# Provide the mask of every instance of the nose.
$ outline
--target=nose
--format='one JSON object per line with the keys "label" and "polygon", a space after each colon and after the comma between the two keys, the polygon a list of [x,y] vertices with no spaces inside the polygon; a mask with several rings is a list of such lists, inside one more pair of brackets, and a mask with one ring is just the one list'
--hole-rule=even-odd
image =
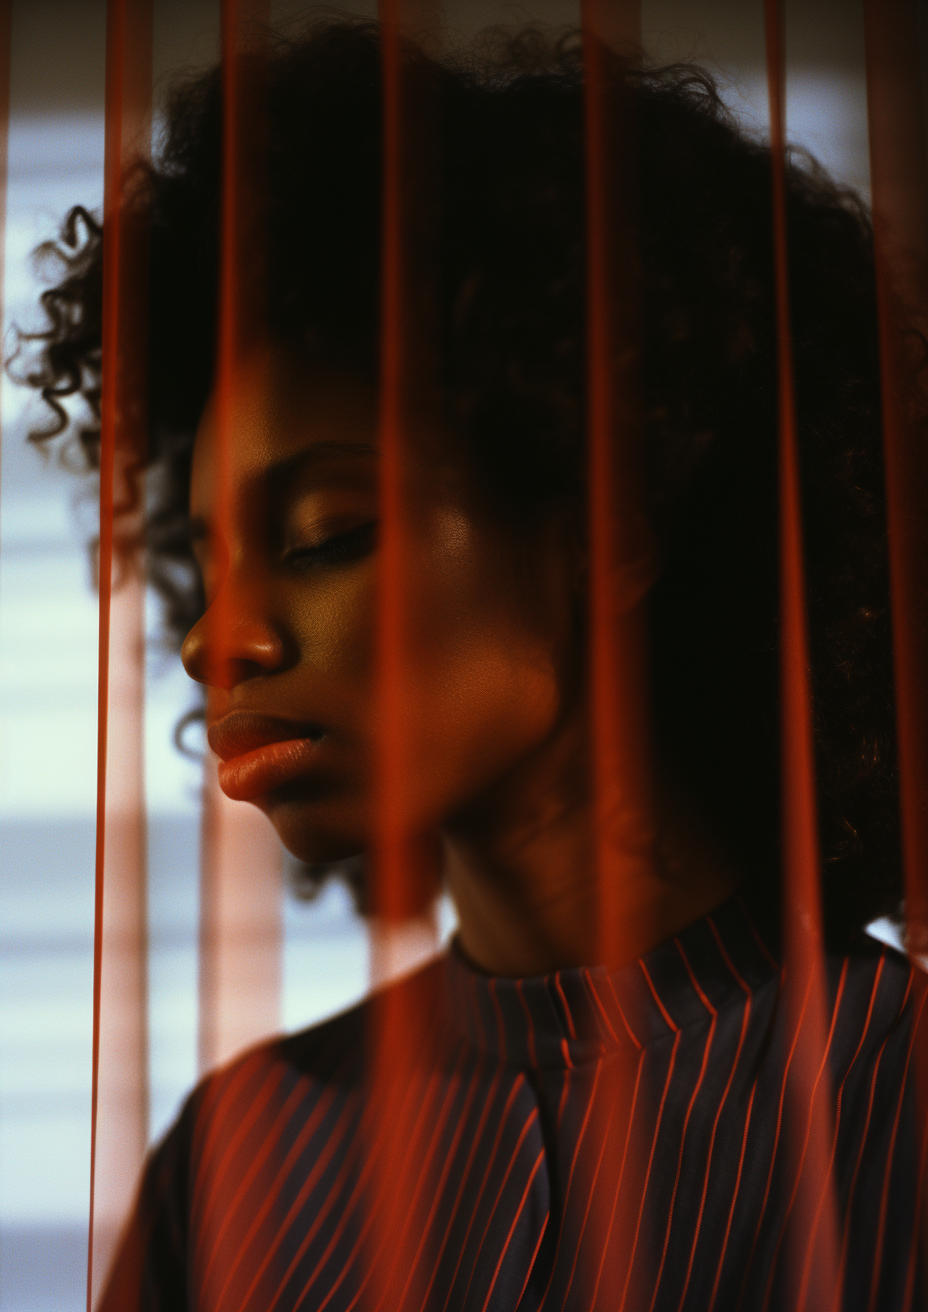
{"label": "nose", "polygon": [[266,616],[254,614],[254,607],[245,608],[236,603],[230,595],[220,593],[185,638],[181,651],[183,665],[192,679],[209,686],[229,690],[246,680],[271,673],[284,667],[288,658],[286,643],[275,625]]}

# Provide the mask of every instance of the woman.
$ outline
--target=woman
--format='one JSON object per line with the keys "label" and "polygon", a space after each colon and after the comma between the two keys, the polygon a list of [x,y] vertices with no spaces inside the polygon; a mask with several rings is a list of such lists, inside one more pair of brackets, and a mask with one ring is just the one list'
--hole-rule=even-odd
{"label": "woman", "polygon": [[[706,74],[684,66],[647,72],[608,56],[609,80],[635,128],[630,185],[647,511],[655,548],[645,571],[616,579],[620,609],[647,611],[655,812],[653,841],[616,830],[619,960],[600,957],[586,665],[584,170],[581,63],[576,42],[553,45],[531,31],[464,65],[405,54],[434,111],[432,347],[438,381],[428,426],[407,438],[413,512],[407,530],[409,837],[450,889],[461,927],[448,954],[388,993],[409,1023],[385,1029],[401,1046],[378,1056],[373,1003],[250,1053],[202,1083],[153,1157],[103,1307],[160,1308],[755,1308],[804,1305],[821,1290],[828,1193],[803,1234],[795,1223],[803,1127],[783,1131],[788,1052],[776,929],[779,862],[775,335],[768,150],[737,133]],[[206,685],[208,730],[226,794],[262,807],[287,847],[311,868],[363,853],[373,842],[371,766],[376,724],[377,414],[381,52],[374,26],[331,21],[273,50],[268,79],[267,333],[235,376],[223,515],[217,509],[216,399],[212,394],[222,116],[217,72],[176,93],[164,155],[146,185],[153,205],[150,355],[151,464],[159,470],[149,532],[152,565],[191,676]],[[793,328],[804,481],[824,903],[829,950],[828,1145],[841,1230],[828,1287],[840,1308],[912,1306],[921,1280],[915,1242],[917,1160],[909,1062],[916,983],[906,960],[863,935],[871,918],[898,912],[900,895],[875,322],[869,221],[861,205],[808,162],[787,170]],[[49,398],[93,386],[99,370],[100,228],[78,212],[63,233],[69,276],[43,299],[52,319],[32,381]]]}

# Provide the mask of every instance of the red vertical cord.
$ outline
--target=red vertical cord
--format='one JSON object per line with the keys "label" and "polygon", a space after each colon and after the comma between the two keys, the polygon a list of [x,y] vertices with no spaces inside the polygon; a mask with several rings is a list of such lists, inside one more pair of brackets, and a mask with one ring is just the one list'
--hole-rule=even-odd
{"label": "red vertical cord", "polygon": [[143,629],[142,588],[135,559],[142,522],[140,479],[145,456],[145,363],[146,215],[130,191],[132,160],[148,153],[151,109],[151,0],[110,0],[107,33],[100,474],[98,739],[92,1056],[90,1217],[87,1298],[90,1308],[112,1246],[122,1211],[129,1201],[147,1138],[145,870],[141,734],[143,698]]}
{"label": "red vertical cord", "polygon": [[784,17],[778,0],[765,0],[765,27],[770,114],[780,454],[780,589],[781,643],[780,668],[783,832],[783,913],[785,960],[784,998],[791,1041],[795,1043],[788,1075],[790,1160],[795,1186],[789,1222],[792,1294],[797,1306],[828,1307],[836,1289],[839,1244],[828,1157],[828,1071],[824,1069],[827,1027],[811,690],[804,568],[799,451],[790,321],[786,176]]}
{"label": "red vertical cord", "polygon": [[376,854],[377,908],[384,920],[401,919],[404,912],[404,785],[408,785],[402,702],[404,656],[403,531],[404,494],[401,443],[408,416],[407,386],[408,350],[404,275],[407,264],[403,139],[404,124],[399,0],[385,0],[381,7],[383,140],[380,407],[380,510],[378,628],[377,637],[379,726],[377,776],[377,849]]}
{"label": "red vertical cord", "polygon": [[[653,552],[646,516],[640,444],[641,418],[636,371],[636,297],[631,271],[634,267],[635,142],[629,100],[620,90],[613,45],[634,56],[641,44],[640,0],[582,0],[586,182],[589,625],[589,701],[598,931],[597,959],[615,965],[635,956],[646,908],[637,902],[636,889],[649,884],[654,854],[644,599]],[[590,1123],[589,1191],[602,1179],[615,1196],[593,1202],[587,1224],[592,1256],[577,1277],[581,1286],[622,1291],[622,1305],[630,1312],[639,1304],[640,1286],[631,1273],[648,1254],[636,1254],[644,1179],[638,1145],[624,1126],[631,1113],[638,1062],[630,1044],[623,1057],[608,1065]]]}
{"label": "red vertical cord", "polygon": [[[96,1167],[97,1107],[98,1103],[105,835],[110,614],[112,583],[113,537],[113,490],[115,447],[115,371],[104,368],[101,402],[100,495],[100,537],[98,551],[99,600],[98,662],[98,730],[92,1061],[90,1192],[90,1218],[87,1297],[88,1312],[92,1310]],[[121,196],[121,139],[122,91],[125,31],[125,0],[114,0],[108,12],[106,122],[107,136],[114,132],[118,152],[106,149],[105,209],[118,216]],[[114,341],[118,318],[119,219],[109,227],[104,255],[104,276],[107,282],[103,310],[103,336],[107,345]]]}
{"label": "red vertical cord", "polygon": [[[266,234],[263,222],[266,188],[266,109],[262,102],[263,38],[269,11],[269,0],[221,0],[220,29],[222,92],[222,134],[216,366],[214,396],[215,412],[214,521],[212,527],[218,574],[229,553],[232,521],[232,463],[237,384],[250,351],[264,344],[266,313],[264,280]],[[233,622],[227,591],[219,587],[209,610],[215,638],[208,649],[215,676],[227,655]]]}
{"label": "red vertical cord", "polygon": [[[410,418],[409,365],[408,208],[412,201],[407,170],[406,116],[400,0],[381,0],[382,148],[383,152],[379,430],[380,449],[378,583],[376,648],[378,717],[375,764],[375,830],[373,848],[373,899],[378,921],[372,931],[372,960],[384,949],[377,941],[409,914],[406,814],[410,777],[404,697],[406,619],[403,577],[406,519],[403,448]],[[420,1022],[407,996],[388,989],[375,1011],[370,1058],[371,1106],[377,1108],[366,1147],[374,1162],[372,1213],[375,1228],[368,1248],[365,1303],[373,1309],[396,1302],[410,1263],[410,1182],[403,1151],[411,1142],[417,1151],[410,1104],[403,1098],[403,1087],[413,1084],[414,1029]],[[405,1291],[410,1306],[417,1306],[417,1288]]]}
{"label": "red vertical cord", "polygon": [[380,7],[382,55],[382,135],[383,163],[381,247],[379,437],[380,451],[377,633],[377,734],[375,768],[375,877],[373,893],[376,915],[389,925],[423,913],[435,888],[430,865],[412,828],[415,803],[409,717],[412,699],[409,677],[411,634],[405,585],[412,506],[412,458],[427,420],[426,399],[433,367],[426,307],[431,303],[433,233],[430,229],[428,191],[433,175],[430,162],[434,139],[425,125],[435,114],[407,43],[409,27],[425,24],[427,0],[382,0]]}
{"label": "red vertical cord", "polygon": [[[221,157],[220,236],[215,401],[215,441],[213,546],[217,563],[227,559],[231,521],[232,436],[235,410],[235,385],[249,345],[257,334],[249,330],[258,307],[253,303],[256,290],[247,273],[257,253],[248,247],[248,238],[254,236],[254,189],[258,180],[249,174],[256,164],[254,132],[248,95],[247,38],[256,32],[255,20],[266,15],[267,0],[221,0],[220,44],[223,118]],[[209,610],[215,637],[209,648],[216,675],[223,664],[233,618],[228,611],[227,593],[220,588]]]}
{"label": "red vertical cord", "polygon": [[[412,643],[406,584],[409,547],[412,451],[422,427],[427,332],[420,319],[430,276],[428,235],[424,235],[425,193],[432,175],[425,156],[423,126],[434,112],[416,81],[416,63],[407,46],[410,24],[423,17],[420,4],[381,0],[382,146],[379,441],[380,453],[374,793],[372,958],[375,971],[390,954],[391,937],[409,920],[429,914],[435,884],[415,830],[415,775],[410,724]],[[372,1211],[363,1302],[371,1308],[420,1307],[424,1294],[419,1282],[430,1264],[417,1258],[429,1201],[427,1154],[418,1117],[431,1094],[424,1054],[429,1044],[428,1001],[415,989],[391,988],[376,996],[372,1012],[368,1100],[371,1110],[367,1147],[373,1163]]]}
{"label": "red vertical cord", "polygon": [[[240,0],[220,0],[220,61],[222,84],[222,116],[220,220],[215,395],[214,495],[211,544],[215,572],[227,557],[231,507],[231,428],[234,402],[233,389],[239,357],[239,266],[241,255],[241,123],[239,74],[241,23]],[[203,1073],[222,1060],[222,997],[223,973],[221,967],[226,929],[222,922],[222,840],[216,762],[206,756],[201,837],[198,963],[198,1068]],[[231,622],[225,593],[220,589],[212,600],[208,615],[211,633],[206,656],[213,668],[207,675],[209,684],[219,681]]]}
{"label": "red vertical cord", "polygon": [[[646,716],[644,611],[640,603],[654,551],[645,518],[640,446],[640,414],[634,369],[634,291],[631,281],[631,143],[633,129],[607,70],[606,22],[632,42],[640,39],[640,4],[607,5],[595,0],[586,0],[582,12],[584,39],[584,101],[586,146],[588,478],[590,694],[596,855],[600,911],[600,960],[617,963],[629,957],[625,933],[637,866],[649,867],[654,853],[648,727]],[[620,207],[617,192],[621,183],[625,200]]]}
{"label": "red vertical cord", "polygon": [[[212,696],[221,696],[237,654],[236,635],[247,620],[241,610],[241,518],[244,496],[237,480],[249,434],[248,407],[268,381],[266,276],[267,152],[267,0],[222,0],[220,7],[220,54],[222,119],[216,353],[212,408],[211,600],[202,624],[207,625],[206,678]],[[206,760],[200,873],[198,1058],[201,1071],[207,1071],[279,1027],[282,931],[280,847],[265,816],[253,806],[228,800],[219,789],[215,757]],[[217,1274],[232,1304],[245,1299],[241,1268]],[[208,1191],[218,1186],[210,1168],[199,1182]],[[230,1124],[219,1132],[233,1135],[238,1127]],[[222,1163],[222,1146],[209,1160]],[[264,599],[254,597],[259,613]]]}
{"label": "red vertical cord", "polygon": [[655,550],[646,515],[640,439],[641,417],[636,375],[635,294],[631,276],[634,233],[633,124],[610,88],[604,64],[606,36],[634,47],[640,40],[640,2],[606,5],[588,0],[584,10],[584,45],[587,202],[588,400],[589,409],[590,695],[598,876],[601,912],[600,960],[622,962],[630,953],[622,931],[630,914],[637,866],[648,869],[653,859],[654,826],[647,696],[645,613],[640,601],[647,588]]}
{"label": "red vertical cord", "polygon": [[[217,575],[222,576],[233,535],[233,439],[239,383],[256,362],[264,343],[265,289],[266,110],[263,102],[264,35],[269,13],[268,0],[223,0],[221,7],[222,135],[216,367],[214,393],[215,441],[212,549]],[[265,817],[252,807],[227,800],[219,790],[214,758],[207,759],[201,851],[198,1064],[204,1072],[279,1025],[281,959],[281,911],[280,848]],[[229,589],[218,585],[208,613],[210,682],[221,683],[236,621]]]}
{"label": "red vertical cord", "polygon": [[[928,87],[919,59],[919,18],[916,0],[864,0],[870,168],[874,219],[874,256],[879,329],[883,438],[896,704],[900,810],[907,946],[912,954],[924,957],[928,950],[928,530],[924,513],[928,502],[928,451],[925,444],[925,402],[914,397],[914,371],[902,330],[905,320],[928,335],[928,129],[925,122]],[[919,1142],[928,1116],[928,1046],[919,1032],[914,1046]],[[924,1255],[927,1235],[917,1236]],[[922,1232],[928,1223],[922,1207]]]}

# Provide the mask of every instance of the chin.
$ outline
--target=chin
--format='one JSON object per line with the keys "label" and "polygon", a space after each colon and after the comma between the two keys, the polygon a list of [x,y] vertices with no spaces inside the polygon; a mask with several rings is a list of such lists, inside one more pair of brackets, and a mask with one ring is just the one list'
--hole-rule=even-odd
{"label": "chin", "polygon": [[368,849],[370,841],[366,810],[342,801],[283,797],[276,794],[258,800],[259,807],[267,815],[285,848],[300,861],[308,865],[331,865],[355,858]]}
{"label": "chin", "polygon": [[370,800],[362,788],[345,786],[345,781],[327,781],[327,786],[316,785],[310,792],[302,781],[296,781],[252,801],[267,816],[288,852],[308,866],[327,866],[351,859],[370,847]]}
{"label": "chin", "polygon": [[[327,797],[311,797],[280,789],[256,802],[271,822],[283,846],[300,862],[309,867],[353,866],[361,858],[368,873],[367,855],[376,836],[372,832],[370,799],[360,791],[335,791]],[[407,918],[419,916],[432,904],[439,888],[440,848],[436,841],[436,825],[423,823],[418,830],[420,837],[411,841],[404,860],[408,861],[407,877],[391,901],[391,915]],[[377,875],[371,871],[375,902]]]}

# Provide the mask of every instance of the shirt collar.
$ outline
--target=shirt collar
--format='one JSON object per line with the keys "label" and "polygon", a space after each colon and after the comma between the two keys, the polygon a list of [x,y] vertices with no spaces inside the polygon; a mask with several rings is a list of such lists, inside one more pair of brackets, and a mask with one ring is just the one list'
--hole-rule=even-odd
{"label": "shirt collar", "polygon": [[639,1050],[688,1026],[708,1023],[723,1009],[748,998],[779,975],[779,963],[738,895],[642,957],[614,972],[602,967],[564,969],[549,975],[517,979],[485,975],[470,965],[453,945],[448,958],[451,1009],[456,1024],[474,1045],[512,1064],[525,1067],[571,1066],[594,1060],[615,1049]]}

